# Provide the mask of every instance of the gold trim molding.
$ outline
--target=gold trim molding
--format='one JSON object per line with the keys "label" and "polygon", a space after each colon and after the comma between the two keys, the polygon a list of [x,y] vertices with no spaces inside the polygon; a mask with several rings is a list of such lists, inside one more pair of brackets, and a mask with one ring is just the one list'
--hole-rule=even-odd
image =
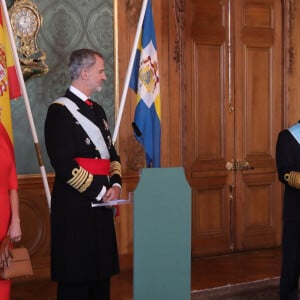
{"label": "gold trim molding", "polygon": [[182,63],[183,59],[184,38],[184,7],[185,1],[183,0],[174,0],[174,10],[176,22],[176,27],[177,37],[175,41],[174,56],[173,58],[176,63],[178,69]]}

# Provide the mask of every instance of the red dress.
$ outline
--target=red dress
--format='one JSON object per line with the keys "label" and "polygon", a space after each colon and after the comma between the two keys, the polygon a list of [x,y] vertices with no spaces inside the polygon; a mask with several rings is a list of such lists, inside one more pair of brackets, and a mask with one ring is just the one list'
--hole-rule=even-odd
{"label": "red dress", "polygon": [[[17,178],[14,157],[14,153],[12,144],[4,126],[0,123],[0,242],[6,236],[9,228],[11,214],[9,194],[9,189],[17,189]],[[10,300],[10,280],[0,280],[0,300]]]}

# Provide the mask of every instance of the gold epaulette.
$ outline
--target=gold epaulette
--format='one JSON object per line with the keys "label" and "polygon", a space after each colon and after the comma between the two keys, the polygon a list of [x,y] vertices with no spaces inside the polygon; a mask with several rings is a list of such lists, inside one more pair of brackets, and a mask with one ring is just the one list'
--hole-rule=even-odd
{"label": "gold epaulette", "polygon": [[121,178],[121,164],[117,161],[113,161],[111,162],[110,163],[110,177],[112,177],[114,175],[119,175]]}
{"label": "gold epaulette", "polygon": [[74,188],[80,192],[82,193],[83,192],[90,186],[93,180],[93,175],[85,170],[84,168],[80,167],[78,168],[74,168],[72,171],[72,175],[74,176],[69,180],[66,182],[69,184]]}
{"label": "gold epaulette", "polygon": [[292,171],[290,172],[285,174],[284,177],[285,181],[287,181],[288,185],[297,189],[300,189],[300,172]]}
{"label": "gold epaulette", "polygon": [[57,104],[62,106],[66,106],[65,105],[64,103],[56,102],[55,103],[51,103],[51,106],[53,104]]}

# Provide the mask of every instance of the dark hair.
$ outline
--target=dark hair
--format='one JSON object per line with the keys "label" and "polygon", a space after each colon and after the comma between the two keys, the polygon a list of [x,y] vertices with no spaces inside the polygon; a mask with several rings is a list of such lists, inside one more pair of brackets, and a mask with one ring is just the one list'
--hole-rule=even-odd
{"label": "dark hair", "polygon": [[79,76],[82,69],[87,68],[87,69],[91,67],[95,64],[96,60],[96,56],[103,58],[102,54],[91,49],[77,49],[79,50],[74,50],[71,54],[69,60],[69,69],[71,80],[77,79]]}

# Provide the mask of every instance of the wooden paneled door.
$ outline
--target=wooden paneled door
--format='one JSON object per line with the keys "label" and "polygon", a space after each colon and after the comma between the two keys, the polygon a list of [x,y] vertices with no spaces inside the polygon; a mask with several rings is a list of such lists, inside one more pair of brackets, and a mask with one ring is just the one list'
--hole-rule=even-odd
{"label": "wooden paneled door", "polygon": [[281,245],[281,186],[277,179],[275,160],[275,148],[277,135],[282,126],[282,9],[280,0],[185,0],[185,76],[186,82],[185,97],[185,159],[186,175],[192,187],[192,251],[194,256],[266,248]]}

